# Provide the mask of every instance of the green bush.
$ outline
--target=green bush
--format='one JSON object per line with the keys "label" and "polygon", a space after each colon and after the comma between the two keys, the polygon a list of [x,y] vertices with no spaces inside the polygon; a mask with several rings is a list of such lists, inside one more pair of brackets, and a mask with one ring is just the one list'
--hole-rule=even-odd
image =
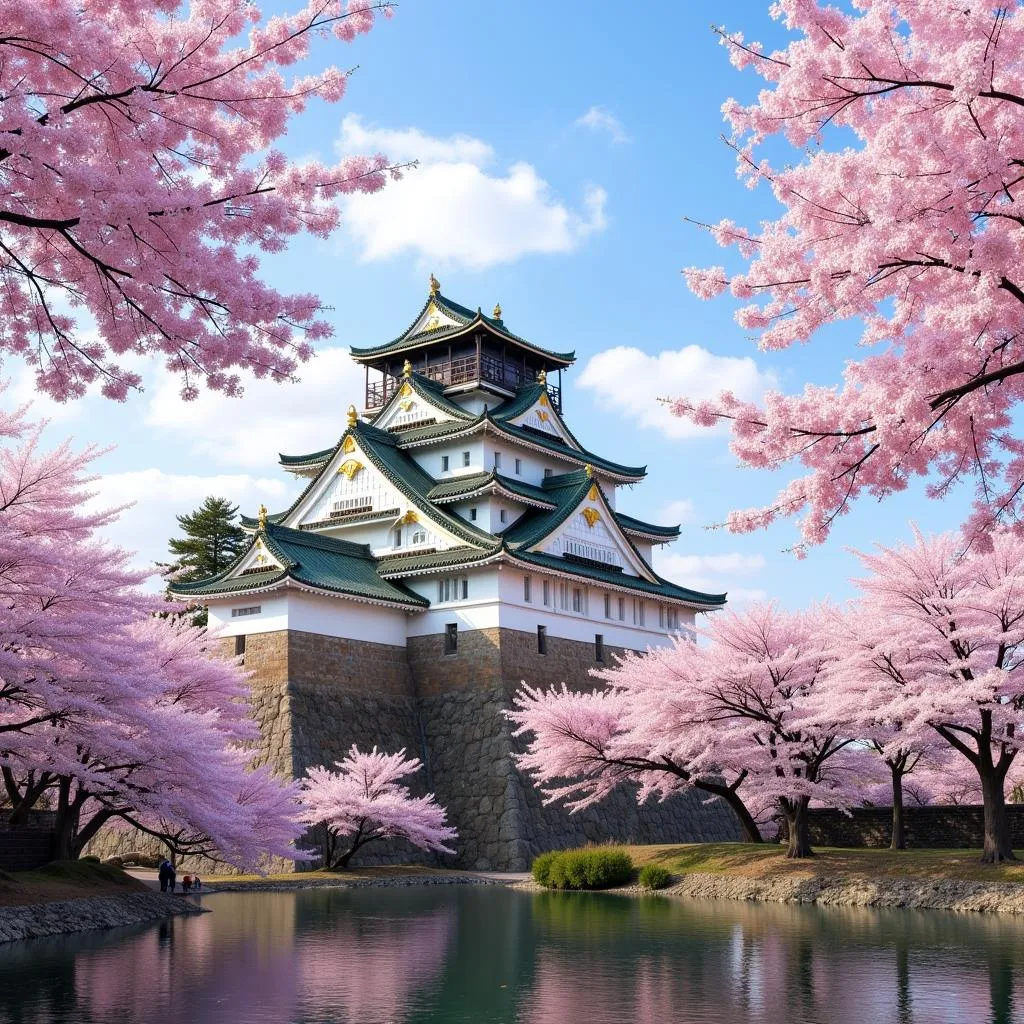
{"label": "green bush", "polygon": [[588,848],[543,854],[533,862],[533,876],[538,883],[549,888],[579,890],[605,889],[628,882],[633,873],[633,866],[630,856],[625,851],[607,848]]}
{"label": "green bush", "polygon": [[550,887],[550,875],[551,867],[554,862],[560,855],[557,851],[549,851],[538,856],[534,861],[532,865],[532,874],[535,881],[539,884],[546,887]]}
{"label": "green bush", "polygon": [[671,873],[666,869],[658,865],[648,864],[641,869],[639,875],[639,884],[644,888],[652,890],[662,889],[668,886],[671,881]]}
{"label": "green bush", "polygon": [[91,855],[81,856],[80,860],[84,863],[91,863],[98,864],[102,862],[98,856]]}

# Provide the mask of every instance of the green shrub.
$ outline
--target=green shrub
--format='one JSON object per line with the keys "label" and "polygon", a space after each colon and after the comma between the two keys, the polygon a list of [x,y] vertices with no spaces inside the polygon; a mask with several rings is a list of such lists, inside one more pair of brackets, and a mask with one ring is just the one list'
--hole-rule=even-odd
{"label": "green shrub", "polygon": [[625,851],[607,848],[588,848],[543,854],[533,864],[533,874],[536,882],[549,888],[579,890],[603,889],[626,883],[633,875],[633,866],[630,856]]}
{"label": "green shrub", "polygon": [[88,855],[80,858],[81,861],[85,863],[93,863],[97,864],[101,863],[100,857],[93,855]]}
{"label": "green shrub", "polygon": [[540,855],[533,861],[532,868],[532,874],[535,881],[539,884],[546,887],[550,887],[550,874],[552,863],[561,855],[556,851],[549,851]]}
{"label": "green shrub", "polygon": [[648,864],[641,869],[639,875],[639,884],[644,888],[652,890],[662,889],[668,886],[671,881],[671,873],[666,869],[658,865]]}

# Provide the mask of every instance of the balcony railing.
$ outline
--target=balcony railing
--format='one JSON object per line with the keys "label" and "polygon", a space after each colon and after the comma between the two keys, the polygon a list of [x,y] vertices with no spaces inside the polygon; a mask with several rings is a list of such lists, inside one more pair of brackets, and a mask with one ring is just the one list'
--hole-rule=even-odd
{"label": "balcony railing", "polygon": [[[417,373],[446,387],[452,387],[479,381],[491,383],[510,391],[514,391],[535,379],[534,371],[496,356],[481,353],[452,359],[415,369]],[[367,410],[383,407],[401,387],[402,379],[385,373],[381,381],[366,381],[366,406]],[[561,412],[561,388],[548,383],[548,391],[552,404],[557,411]]]}

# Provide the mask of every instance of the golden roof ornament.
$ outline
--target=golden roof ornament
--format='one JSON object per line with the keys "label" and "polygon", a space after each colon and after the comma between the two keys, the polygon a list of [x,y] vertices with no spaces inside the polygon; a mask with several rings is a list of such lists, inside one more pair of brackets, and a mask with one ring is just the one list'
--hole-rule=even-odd
{"label": "golden roof ornament", "polygon": [[502,309],[500,303],[496,303],[493,310],[493,318],[497,320],[502,320]]}
{"label": "golden roof ornament", "polygon": [[260,504],[258,511],[258,527],[260,531],[266,530],[267,523],[268,509],[264,504]]}
{"label": "golden roof ornament", "polygon": [[408,379],[412,376],[413,372],[413,367],[411,362],[409,359],[405,359],[403,366],[403,372],[402,374],[403,378]]}
{"label": "golden roof ornament", "polygon": [[350,429],[356,426],[358,419],[358,414],[354,405],[349,405],[347,412],[347,424]]}
{"label": "golden roof ornament", "polygon": [[432,272],[430,275],[429,284],[430,292],[431,296],[436,296],[440,290],[440,284]]}
{"label": "golden roof ornament", "polygon": [[593,466],[589,463],[585,465],[584,470],[588,478],[593,478]]}
{"label": "golden roof ornament", "polygon": [[541,369],[537,375],[537,382],[542,385],[546,385],[547,381],[547,375],[545,369]]}

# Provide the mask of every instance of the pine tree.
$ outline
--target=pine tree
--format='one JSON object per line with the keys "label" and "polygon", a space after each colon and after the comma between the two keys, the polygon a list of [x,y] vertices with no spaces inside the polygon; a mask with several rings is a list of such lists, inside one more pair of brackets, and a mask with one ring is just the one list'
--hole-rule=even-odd
{"label": "pine tree", "polygon": [[[169,568],[177,581],[190,581],[208,578],[224,570],[240,555],[247,542],[246,535],[236,522],[239,507],[222,498],[208,496],[197,510],[190,514],[176,516],[185,537],[169,539],[169,549],[175,561]],[[193,623],[204,626],[207,616],[204,608],[193,615]]]}

